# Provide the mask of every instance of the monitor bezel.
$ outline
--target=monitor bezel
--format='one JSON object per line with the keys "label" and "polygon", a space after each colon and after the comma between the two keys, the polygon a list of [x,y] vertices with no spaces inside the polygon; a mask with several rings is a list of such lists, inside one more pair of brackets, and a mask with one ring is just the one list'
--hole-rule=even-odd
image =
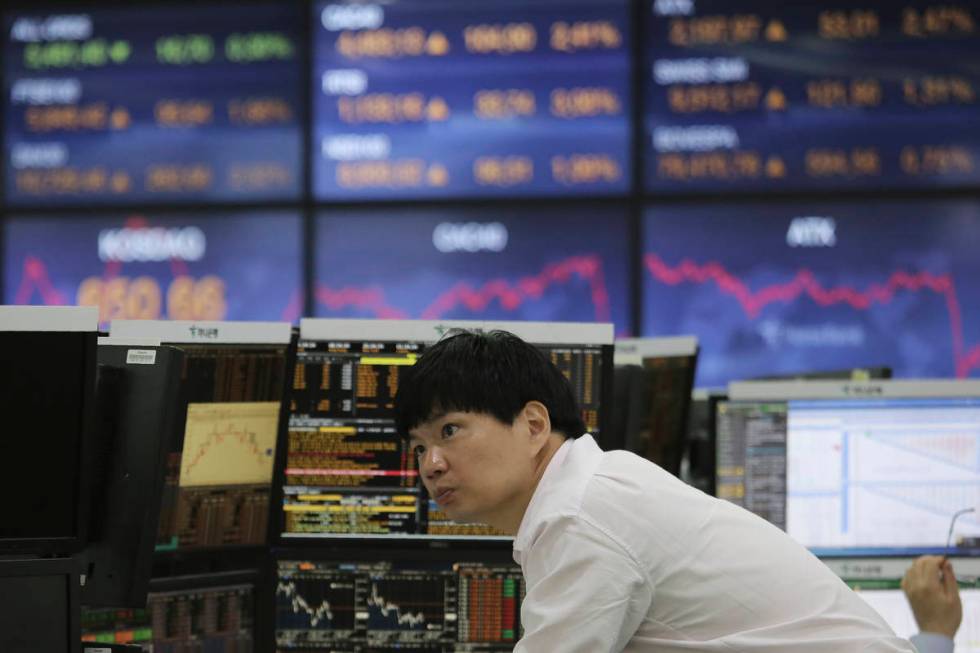
{"label": "monitor bezel", "polygon": [[957,398],[980,397],[980,380],[954,379],[888,379],[861,381],[787,380],[783,381],[739,381],[730,383],[728,387],[729,400],[770,401],[788,401],[798,399],[872,399]]}
{"label": "monitor bezel", "polygon": [[[177,428],[176,411],[183,352],[175,347],[160,345],[150,346],[120,339],[100,338],[99,347],[110,347],[117,358],[126,352],[123,364],[128,366],[128,352],[134,350],[154,352],[154,365],[167,365],[166,374],[159,374],[163,394],[155,399],[163,403],[159,416],[156,464],[152,478],[144,479],[149,503],[140,520],[139,533],[130,535],[130,543],[136,542],[135,555],[124,555],[134,552],[109,541],[109,533],[103,533],[104,541],[93,541],[88,545],[99,545],[98,553],[87,548],[79,555],[81,562],[91,564],[121,562],[125,564],[125,572],[117,568],[110,576],[114,580],[100,580],[102,572],[98,571],[94,579],[87,574],[91,568],[85,568],[86,582],[81,591],[82,601],[88,607],[141,607],[145,604],[148,585],[152,572],[154,548],[161,506],[165,469],[166,447],[171,438],[173,429]],[[111,487],[112,476],[105,478],[107,492]],[[108,504],[100,508],[109,509],[113,500],[110,496]],[[110,368],[118,370],[118,366],[107,362]],[[102,582],[108,583],[107,587],[98,587]],[[96,589],[90,587],[94,581]]]}
{"label": "monitor bezel", "polygon": [[645,358],[658,358],[696,356],[699,352],[699,341],[697,336],[691,335],[642,338],[616,338],[614,345],[614,364],[619,365],[636,364],[640,366]]}

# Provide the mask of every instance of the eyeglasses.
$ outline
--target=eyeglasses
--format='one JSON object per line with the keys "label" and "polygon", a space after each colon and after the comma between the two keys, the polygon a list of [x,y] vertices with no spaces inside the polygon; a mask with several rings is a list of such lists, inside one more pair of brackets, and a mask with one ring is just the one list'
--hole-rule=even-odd
{"label": "eyeglasses", "polygon": [[[952,538],[955,525],[958,518],[963,515],[975,512],[977,508],[968,508],[957,511],[953,514],[948,532],[945,550],[949,553],[952,543]],[[959,583],[970,582],[975,583],[977,579],[961,576],[957,579]],[[943,564],[945,564],[948,553],[943,557]],[[940,570],[940,582],[942,582],[943,574]]]}
{"label": "eyeglasses", "polygon": [[976,511],[976,508],[971,507],[957,511],[953,514],[949,528],[946,544],[946,548],[947,552],[951,548],[952,542],[952,538],[956,521],[961,515],[972,513]]}

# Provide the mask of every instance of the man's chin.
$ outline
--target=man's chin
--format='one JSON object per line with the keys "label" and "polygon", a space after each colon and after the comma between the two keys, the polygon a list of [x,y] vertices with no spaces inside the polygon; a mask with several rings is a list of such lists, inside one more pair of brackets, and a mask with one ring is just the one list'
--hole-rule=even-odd
{"label": "man's chin", "polygon": [[454,507],[448,506],[442,510],[454,523],[462,525],[463,524],[471,524],[480,523],[479,519],[469,514],[465,511],[454,509]]}

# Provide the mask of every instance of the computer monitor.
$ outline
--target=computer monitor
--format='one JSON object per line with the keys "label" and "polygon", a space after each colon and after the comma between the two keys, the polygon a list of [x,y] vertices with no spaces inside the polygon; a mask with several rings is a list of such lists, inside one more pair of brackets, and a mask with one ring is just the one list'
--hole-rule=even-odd
{"label": "computer monitor", "polygon": [[94,484],[90,542],[80,557],[85,580],[81,594],[83,605],[123,608],[145,606],[159,519],[166,458],[177,424],[179,382],[184,354],[177,348],[143,343],[124,344],[118,340],[101,338],[98,349],[97,423],[100,431],[101,474]]}
{"label": "computer monitor", "polygon": [[713,496],[716,492],[716,475],[717,407],[719,402],[727,401],[727,394],[719,391],[695,390],[692,392],[687,429],[687,466],[682,478],[691,485]]}
{"label": "computer monitor", "polygon": [[306,319],[301,322],[288,435],[278,449],[274,500],[273,537],[283,546],[307,545],[320,546],[329,538],[441,538],[504,537],[486,526],[453,524],[445,515],[429,510],[429,502],[418,482],[415,458],[394,429],[393,403],[402,374],[424,350],[451,329],[507,330],[540,347],[569,380],[578,399],[587,428],[601,440],[608,415],[603,408],[611,388],[613,326],[609,324],[448,321],[414,321]]}
{"label": "computer monitor", "polygon": [[392,560],[390,551],[368,549],[343,557],[302,557],[292,554],[277,558],[275,565],[275,649],[280,653],[307,650],[357,650],[476,651],[487,653],[511,651],[522,635],[520,608],[527,589],[519,566],[510,557],[510,550],[469,552],[449,551],[414,551]]}
{"label": "computer monitor", "polygon": [[87,472],[89,468],[94,407],[97,327],[97,310],[89,307],[0,307],[0,408],[4,422],[3,443],[0,447],[0,497],[4,498],[5,505],[0,525],[0,554],[19,552],[35,554],[74,553],[84,545],[87,527],[87,511],[90,498]]}
{"label": "computer monitor", "polygon": [[897,380],[873,382],[745,382],[729,384],[730,401],[718,407],[718,496],[740,504],[775,523],[820,556],[953,554],[980,553],[980,521],[974,512],[958,519],[949,547],[946,540],[953,515],[959,510],[980,505],[980,383],[973,381],[934,380],[922,381]]}
{"label": "computer monitor", "polygon": [[277,437],[285,427],[287,390],[290,379],[295,341],[289,323],[260,322],[113,321],[111,331],[113,337],[157,337],[162,343],[176,345],[185,352],[180,384],[177,435],[169,445],[157,550],[164,551],[263,545],[267,541],[269,497]]}
{"label": "computer monitor", "polygon": [[36,560],[0,560],[0,650],[4,653],[37,653],[41,652],[76,653],[80,650],[78,589],[79,581],[77,566],[73,560],[64,558]]}
{"label": "computer monitor", "polygon": [[680,474],[681,463],[686,449],[687,421],[696,368],[698,346],[696,337],[683,336],[670,338],[619,339],[615,342],[614,404],[611,420],[611,435],[604,440],[610,449],[622,448],[643,456],[676,475]]}
{"label": "computer monitor", "polygon": [[188,575],[152,580],[145,607],[130,609],[84,610],[81,619],[81,640],[92,642],[141,645],[146,650],[165,653],[204,651],[211,653],[246,653],[262,649],[256,646],[256,597],[259,575],[254,569],[214,574]]}

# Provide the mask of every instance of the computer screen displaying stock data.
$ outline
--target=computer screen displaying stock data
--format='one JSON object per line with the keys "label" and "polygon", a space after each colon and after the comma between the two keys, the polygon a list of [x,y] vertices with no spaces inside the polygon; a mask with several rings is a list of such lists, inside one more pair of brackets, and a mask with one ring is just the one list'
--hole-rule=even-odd
{"label": "computer screen displaying stock data", "polygon": [[341,320],[309,319],[301,323],[286,442],[280,449],[276,467],[274,525],[280,546],[320,546],[325,538],[403,539],[470,539],[484,537],[507,539],[487,525],[454,523],[430,500],[419,482],[415,458],[394,428],[393,401],[404,373],[430,345],[452,328],[509,330],[541,348],[569,381],[581,407],[583,419],[590,432],[601,442],[607,413],[603,408],[606,394],[611,391],[613,325],[512,322]]}
{"label": "computer screen displaying stock data", "polygon": [[152,336],[185,351],[178,400],[178,427],[170,442],[157,544],[157,551],[265,545],[267,538],[269,499],[277,439],[285,418],[282,411],[291,365],[292,337],[289,323],[113,321],[113,337]]}
{"label": "computer screen displaying stock data", "polygon": [[348,653],[364,651],[424,651],[430,653],[491,653],[511,651],[522,634],[520,607],[527,589],[519,567],[511,561],[503,561],[500,553],[465,556],[459,552],[428,555],[428,560],[373,561],[353,553],[344,561],[288,557],[277,559],[275,589],[275,638],[277,651],[330,651]]}
{"label": "computer screen displaying stock data", "polygon": [[957,512],[976,508],[980,497],[980,387],[973,381],[892,381],[846,383],[842,382],[745,382],[730,385],[730,400],[718,406],[717,495],[743,506],[779,526],[820,556],[876,555],[974,554],[980,551],[980,524],[974,511],[955,517]]}

